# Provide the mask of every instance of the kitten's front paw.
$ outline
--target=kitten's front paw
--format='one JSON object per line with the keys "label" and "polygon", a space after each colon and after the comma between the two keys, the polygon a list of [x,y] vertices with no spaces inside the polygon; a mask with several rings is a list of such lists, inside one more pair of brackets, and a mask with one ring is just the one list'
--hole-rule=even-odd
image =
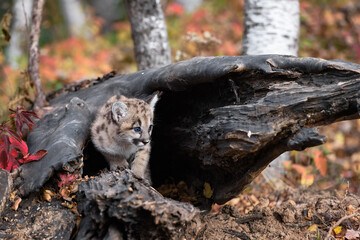
{"label": "kitten's front paw", "polygon": [[135,178],[136,178],[142,181],[145,185],[150,186],[152,185],[152,181],[149,178],[145,177],[145,173],[138,171],[136,171],[132,170],[132,172]]}
{"label": "kitten's front paw", "polygon": [[144,173],[142,171],[132,170],[133,175],[137,178],[140,179],[144,179]]}

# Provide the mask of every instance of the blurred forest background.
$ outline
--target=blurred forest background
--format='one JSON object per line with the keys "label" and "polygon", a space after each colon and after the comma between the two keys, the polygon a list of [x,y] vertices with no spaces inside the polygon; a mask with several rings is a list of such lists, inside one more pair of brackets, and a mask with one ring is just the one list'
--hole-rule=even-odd
{"label": "blurred forest background", "polygon": [[[81,30],[69,28],[69,18],[60,1],[46,1],[43,14],[40,42],[40,75],[46,93],[59,89],[67,83],[84,79],[96,78],[114,70],[120,74],[130,73],[137,70],[133,49],[130,24],[127,18],[123,1],[119,0],[104,1],[98,0],[80,1],[83,18]],[[194,6],[184,5],[182,1],[167,1],[162,1],[171,49],[173,62],[200,56],[241,55],[243,31],[243,18],[244,0],[230,0],[196,1]],[[337,123],[323,128],[321,132],[329,138],[325,145],[300,152],[292,151],[290,160],[285,162],[286,174],[282,180],[291,187],[311,187],[325,189],[333,188],[345,192],[358,193],[360,189],[360,120]],[[360,3],[356,0],[300,0],[300,27],[299,56],[329,59],[340,59],[360,63]],[[9,108],[15,108],[20,105],[30,105],[26,103],[34,94],[26,73],[28,55],[26,38],[30,35],[28,28],[23,28],[18,51],[20,55],[14,59],[8,54],[10,46],[5,33],[0,39],[0,115],[2,120],[6,119]],[[269,186],[260,176],[244,194],[232,203],[240,206],[243,200],[248,207],[243,210],[248,211],[261,195],[268,195],[270,202],[275,202],[280,194],[270,194],[277,191]],[[13,4],[18,1],[2,0],[0,4],[0,16],[3,33],[7,32],[13,35],[10,27],[11,19],[15,19],[13,13]],[[162,192],[170,196],[176,194],[171,187],[166,187]],[[181,183],[174,183],[179,190]],[[246,200],[250,195],[251,203]],[[184,194],[179,198],[187,198]]]}

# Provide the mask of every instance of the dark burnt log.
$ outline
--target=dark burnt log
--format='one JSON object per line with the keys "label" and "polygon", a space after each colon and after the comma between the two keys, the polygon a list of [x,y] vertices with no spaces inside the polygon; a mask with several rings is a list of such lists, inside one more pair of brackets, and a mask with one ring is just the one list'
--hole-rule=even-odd
{"label": "dark burnt log", "polygon": [[20,206],[16,211],[12,210],[10,201],[7,205],[0,220],[0,239],[72,239],[71,237],[76,231],[76,226],[77,216],[68,209],[61,205],[61,202],[53,199],[51,203],[44,201],[40,201],[32,195],[28,198],[21,201]]}
{"label": "dark burnt log", "polygon": [[34,161],[14,170],[13,174],[15,177],[14,185],[20,186],[20,194],[26,195],[40,188],[53,174],[55,170],[62,170],[70,172],[80,170],[83,165],[83,157],[82,150],[87,139],[90,125],[92,121],[92,115],[88,108],[88,105],[81,99],[74,97],[63,107],[54,109],[52,113],[45,116],[36,123],[38,127],[28,137],[29,152],[35,152],[39,149],[47,149],[48,153],[39,161]]}
{"label": "dark burnt log", "polygon": [[[329,61],[311,58],[299,58],[288,56],[266,55],[254,56],[196,58],[162,67],[111,78],[103,82],[78,91],[65,93],[50,101],[50,106],[54,108],[38,123],[39,127],[28,135],[32,153],[42,148],[48,150],[48,156],[37,163],[23,165],[16,175],[16,184],[23,196],[40,188],[54,171],[63,170],[72,171],[82,167],[81,156],[85,141],[88,137],[88,130],[98,108],[110,97],[117,94],[144,99],[157,90],[164,92],[155,112],[156,120],[153,136],[153,146],[151,162],[152,177],[156,185],[163,183],[165,178],[171,177],[177,180],[187,180],[187,184],[201,192],[204,182],[209,182],[213,190],[212,201],[223,203],[236,195],[248,184],[275,158],[283,152],[293,149],[301,149],[320,144],[325,140],[312,127],[350,118],[357,118],[357,99],[360,88],[359,73],[359,65],[342,61]],[[76,111],[68,117],[64,107],[82,99],[83,110]],[[78,123],[78,127],[69,127],[70,120]],[[58,144],[70,148],[65,150],[53,146]],[[50,135],[53,130],[59,128],[59,132]]]}
{"label": "dark burnt log", "polygon": [[0,170],[0,218],[2,215],[2,213],[4,209],[10,195],[11,190],[12,192],[12,188],[13,182],[10,174],[8,171],[1,169]]}
{"label": "dark burnt log", "polygon": [[76,239],[180,239],[184,234],[185,229],[199,216],[199,210],[188,203],[181,203],[174,200],[165,198],[148,184],[141,182],[133,176],[130,170],[125,170],[122,172],[116,171],[104,173],[97,178],[91,179],[81,184],[77,196],[79,213],[83,216]]}

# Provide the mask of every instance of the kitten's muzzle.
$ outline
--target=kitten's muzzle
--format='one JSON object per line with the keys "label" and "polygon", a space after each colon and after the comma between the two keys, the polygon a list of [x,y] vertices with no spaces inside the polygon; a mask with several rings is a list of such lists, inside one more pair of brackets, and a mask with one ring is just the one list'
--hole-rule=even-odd
{"label": "kitten's muzzle", "polygon": [[150,140],[140,139],[133,139],[133,144],[139,147],[140,147],[144,146],[150,142]]}

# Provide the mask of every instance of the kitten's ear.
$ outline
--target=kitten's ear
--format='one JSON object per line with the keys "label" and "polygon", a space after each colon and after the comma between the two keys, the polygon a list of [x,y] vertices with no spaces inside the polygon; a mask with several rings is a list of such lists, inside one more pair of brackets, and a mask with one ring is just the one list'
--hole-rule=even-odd
{"label": "kitten's ear", "polygon": [[152,111],[154,111],[155,106],[157,102],[158,101],[160,96],[162,92],[158,91],[156,92],[147,99],[146,101],[150,106]]}
{"label": "kitten's ear", "polygon": [[120,101],[113,103],[112,108],[112,116],[114,120],[118,122],[127,115],[128,111],[126,104]]}

